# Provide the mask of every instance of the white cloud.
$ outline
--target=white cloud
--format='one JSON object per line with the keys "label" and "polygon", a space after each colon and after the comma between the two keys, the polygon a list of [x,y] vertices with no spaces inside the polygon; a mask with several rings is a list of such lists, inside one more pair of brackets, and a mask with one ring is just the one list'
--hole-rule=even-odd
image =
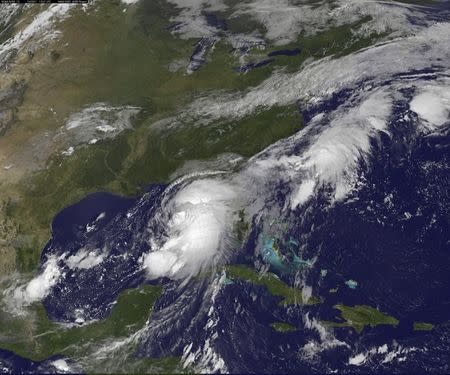
{"label": "white cloud", "polygon": [[0,8],[0,26],[4,29],[9,26],[11,22],[14,18],[16,16],[21,12],[21,6],[18,4],[8,4],[7,6],[5,5],[1,7]]}
{"label": "white cloud", "polygon": [[25,289],[19,290],[17,296],[22,299],[28,303],[31,303],[42,299],[48,295],[51,289],[57,282],[61,274],[60,268],[58,267],[56,258],[52,257],[45,264],[43,272],[31,280],[25,288]]}
{"label": "white cloud", "polygon": [[310,318],[308,313],[304,315],[304,323],[306,329],[315,330],[319,335],[320,341],[312,340],[305,344],[301,350],[301,354],[307,359],[313,359],[316,355],[325,350],[341,346],[349,348],[349,345],[345,342],[336,339],[332,332],[322,325],[319,321],[314,318]]}
{"label": "white cloud", "polygon": [[170,3],[174,5],[178,8],[180,8],[180,13],[170,20],[177,25],[173,32],[184,39],[195,38],[210,37],[216,34],[217,30],[215,27],[208,25],[203,13],[204,12],[211,12],[228,9],[222,0],[166,0]]}
{"label": "white cloud", "polygon": [[363,353],[359,353],[353,357],[349,358],[348,364],[356,366],[358,366],[362,364],[367,360],[367,356]]}
{"label": "white cloud", "polygon": [[228,249],[232,228],[233,202],[237,196],[235,187],[221,180],[205,179],[200,179],[184,186],[163,206],[166,231],[166,238],[162,240],[156,240],[158,244],[154,243],[152,251],[143,257],[143,265],[151,279],[163,276],[177,278],[189,276],[194,274],[218,261]]}
{"label": "white cloud", "polygon": [[304,191],[311,193],[313,180],[317,185],[321,183],[329,183],[335,186],[335,199],[342,200],[354,186],[358,177],[357,165],[360,159],[369,157],[371,147],[370,139],[376,136],[378,131],[387,129],[387,119],[391,112],[391,101],[388,94],[382,91],[375,91],[358,106],[343,111],[339,110],[323,131],[312,141],[310,146],[298,161],[298,169],[304,171],[305,178],[300,185],[291,202],[291,207],[295,208],[298,203],[302,204],[311,194],[307,195]]}
{"label": "white cloud", "polygon": [[63,275],[59,266],[58,265],[59,258],[52,256],[45,262],[42,272],[41,272],[26,284],[6,291],[7,295],[6,301],[9,309],[19,314],[23,313],[23,308],[32,304],[32,303],[40,301],[45,298]]}
{"label": "white cloud", "polygon": [[278,45],[283,45],[295,41],[301,33],[308,35],[315,34],[333,27],[354,23],[368,16],[370,20],[363,24],[358,32],[360,36],[367,36],[373,33],[388,33],[392,36],[398,36],[418,31],[425,26],[409,21],[413,18],[421,20],[423,24],[427,24],[425,17],[420,13],[419,8],[393,2],[370,1],[362,0],[319,1],[313,3],[300,0],[255,0],[248,2],[239,2],[236,10],[232,16],[242,16],[251,17],[263,25],[266,30],[265,37]]}
{"label": "white cloud", "polygon": [[[348,359],[348,364],[355,366],[378,364],[384,364],[392,362],[394,359],[400,362],[405,360],[408,354],[419,350],[418,348],[412,347],[404,347],[400,345],[393,341],[390,350],[388,344],[384,344],[378,347],[373,347],[363,352],[356,354],[352,356]],[[425,349],[420,349],[421,350],[427,350]]]}
{"label": "white cloud", "polygon": [[71,269],[77,268],[78,269],[89,269],[98,265],[103,262],[104,258],[105,258],[105,254],[100,252],[99,250],[89,251],[85,249],[80,249],[76,254],[71,256],[67,258],[66,263]]}
{"label": "white cloud", "polygon": [[[99,139],[112,138],[116,136],[125,130],[132,127],[132,119],[141,109],[137,107],[131,106],[114,107],[106,103],[95,103],[86,108],[69,116],[65,125],[61,130],[59,136],[67,139],[68,142],[74,146],[81,144],[91,144],[96,143]],[[96,142],[91,141],[96,138]]]}
{"label": "white cloud", "polygon": [[296,73],[275,72],[272,76],[259,85],[243,93],[235,94],[215,95],[199,99],[186,109],[185,116],[213,120],[221,118],[241,118],[262,109],[293,104],[300,100],[309,103],[314,103],[325,99],[344,88],[351,88],[359,82],[370,79],[373,87],[398,74],[414,70],[427,69],[433,65],[439,66],[450,60],[450,23],[441,23],[432,26],[413,36],[398,39],[366,49],[358,53],[354,53],[337,59],[325,58],[309,64]]}
{"label": "white cloud", "polygon": [[315,187],[316,187],[316,182],[312,179],[311,179],[303,181],[297,190],[297,192],[296,192],[291,199],[291,206],[294,207],[301,205],[307,201],[313,196]]}
{"label": "white cloud", "polygon": [[60,372],[71,372],[71,368],[70,367],[64,359],[59,359],[51,362],[52,365]]}
{"label": "white cloud", "polygon": [[67,4],[53,4],[35,16],[31,23],[2,44],[0,46],[0,56],[13,48],[19,49],[28,41],[34,38],[35,39],[40,38],[41,41],[51,38],[55,35],[55,31],[53,28],[54,22],[62,19],[66,16],[70,9],[72,9],[73,5]]}
{"label": "white cloud", "polygon": [[[391,112],[391,100],[389,91],[379,89],[365,93],[356,93],[357,99],[349,100],[349,104],[343,105],[333,112],[326,118],[322,118],[312,123],[303,131],[299,132],[293,136],[279,141],[250,160],[247,167],[248,172],[263,180],[275,176],[286,186],[291,186],[290,206],[292,210],[303,204],[313,196],[317,189],[327,184],[334,188],[334,200],[343,200],[356,184],[359,174],[358,164],[361,159],[368,161],[371,149],[371,139],[377,136],[380,131],[387,131],[387,120]],[[302,142],[307,145],[299,151],[295,152],[295,146]]]}
{"label": "white cloud", "polygon": [[[263,26],[265,30],[265,38],[277,45],[283,45],[295,41],[302,34],[311,35],[330,28],[357,22],[365,18],[370,17],[358,30],[356,37],[364,37],[375,33],[382,34],[386,33],[393,37],[409,34],[415,32],[432,23],[420,11],[420,7],[393,2],[374,1],[362,0],[317,1],[312,4],[303,0],[261,0],[241,1],[234,5],[228,5],[222,0],[166,0],[180,9],[179,14],[170,20],[175,23],[174,33],[183,38],[195,38],[210,37],[216,34],[218,30],[207,23],[203,12],[230,11],[230,18],[242,17],[251,18]],[[411,22],[411,19],[420,20],[420,22]]]}
{"label": "white cloud", "polygon": [[447,79],[442,82],[437,82],[433,84],[428,84],[420,88],[418,94],[413,99],[410,104],[411,110],[418,114],[420,118],[427,121],[432,127],[437,127],[442,125],[450,120],[450,80]]}

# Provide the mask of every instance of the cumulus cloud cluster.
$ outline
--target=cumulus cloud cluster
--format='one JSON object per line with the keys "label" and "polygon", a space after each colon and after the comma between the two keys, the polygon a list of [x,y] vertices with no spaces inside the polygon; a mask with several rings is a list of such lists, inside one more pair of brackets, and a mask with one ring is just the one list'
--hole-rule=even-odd
{"label": "cumulus cloud cluster", "polygon": [[[72,8],[73,6],[69,4],[53,4],[43,11],[37,14],[31,22],[11,38],[7,40],[2,44],[0,46],[0,57],[9,51],[22,48],[25,44],[27,42],[34,39],[39,39],[41,42],[53,38],[56,34],[56,30],[54,30],[54,26],[55,22],[64,18]],[[11,9],[10,5],[7,9],[2,9],[0,12],[0,16],[5,20],[19,10],[18,8],[13,5]]]}
{"label": "cumulus cloud cluster", "polygon": [[266,31],[265,37],[277,45],[283,45],[295,41],[301,33],[308,35],[315,34],[333,27],[354,23],[367,17],[371,18],[358,30],[359,36],[367,36],[373,34],[389,33],[393,36],[404,35],[418,30],[422,26],[410,22],[411,18],[420,18],[425,23],[427,22],[421,13],[420,8],[394,2],[369,1],[359,0],[319,1],[313,2],[302,0],[254,0],[239,3],[233,16],[243,15],[254,19],[263,25]]}
{"label": "cumulus cloud cluster", "polygon": [[76,268],[81,269],[89,269],[103,262],[105,258],[105,253],[100,252],[99,250],[95,250],[89,251],[86,249],[80,249],[77,253],[67,258],[66,264],[72,269]]}
{"label": "cumulus cloud cluster", "polygon": [[[207,1],[203,0],[167,0],[179,9],[179,13],[171,19],[175,26],[174,34],[184,39],[193,38],[207,38],[217,34],[217,27],[208,23],[205,17],[205,13],[212,12],[225,12],[230,19],[241,17],[250,18],[263,26],[265,39],[277,45],[284,45],[295,41],[301,34],[312,35],[330,28],[345,25],[350,25],[362,20],[366,20],[357,31],[359,37],[366,37],[373,34],[388,34],[392,37],[396,37],[411,34],[432,23],[434,19],[429,19],[423,11],[423,7],[399,3],[394,1],[390,2],[366,0],[325,0],[312,2],[303,0],[251,0],[238,2],[231,5],[222,0]],[[419,19],[421,22],[411,22],[411,19]]]}
{"label": "cumulus cloud cluster", "polygon": [[178,15],[172,18],[172,20],[177,26],[174,30],[175,34],[184,39],[210,37],[214,35],[218,30],[213,26],[209,25],[204,15],[204,12],[214,12],[227,10],[228,6],[221,0],[166,0],[181,10]]}
{"label": "cumulus cloud cluster", "polygon": [[[313,104],[328,98],[333,94],[345,88],[354,88],[357,83],[370,80],[371,85],[378,85],[397,74],[406,73],[412,70],[424,70],[434,66],[441,66],[443,62],[450,61],[450,29],[450,23],[439,23],[423,30],[414,35],[374,46],[365,50],[335,59],[331,58],[322,59],[307,65],[297,73],[276,72],[259,85],[242,93],[200,98],[196,101],[186,110],[186,114],[200,118],[208,118],[212,121],[221,118],[241,118],[262,109],[292,104],[300,100],[306,103]],[[449,71],[450,67],[444,65],[443,72]]]}
{"label": "cumulus cloud cluster", "polygon": [[372,348],[366,351],[356,354],[352,356],[348,359],[348,364],[354,366],[358,366],[369,365],[374,362],[379,363],[382,365],[394,361],[402,362],[406,360],[406,359],[410,353],[420,351],[427,350],[414,347],[405,347],[398,344],[394,341],[391,345],[385,344],[380,346]]}
{"label": "cumulus cloud cluster", "polygon": [[62,275],[61,269],[58,265],[59,258],[55,257],[50,257],[44,265],[41,272],[26,284],[18,287],[11,290],[7,290],[8,298],[7,302],[10,309],[16,313],[23,313],[23,307],[28,306],[45,298],[50,292],[52,288],[58,281]]}
{"label": "cumulus cloud cluster", "polygon": [[132,127],[132,119],[141,109],[134,106],[121,106],[115,107],[105,103],[95,103],[81,110],[70,115],[65,125],[61,130],[60,137],[67,138],[72,147],[80,144],[95,143],[99,140],[109,138],[113,138],[123,131]]}
{"label": "cumulus cloud cluster", "polygon": [[49,256],[43,265],[39,273],[29,281],[18,285],[14,285],[4,291],[5,300],[7,309],[16,314],[24,314],[26,311],[26,307],[43,300],[50,294],[55,286],[65,277],[67,269],[71,269],[86,270],[99,265],[105,260],[106,254],[98,249],[90,251],[84,248],[80,248],[75,254],[69,256],[67,251],[59,256],[53,255]]}
{"label": "cumulus cloud cluster", "polygon": [[[319,124],[327,123],[320,132],[314,134],[310,131],[301,132],[287,140],[281,141],[267,153],[262,154],[254,160],[258,168],[265,169],[264,175],[270,175],[270,170],[276,168],[283,170],[284,182],[293,186],[290,202],[291,210],[303,204],[313,196],[316,189],[324,184],[330,184],[334,189],[334,198],[341,201],[355,185],[358,177],[358,170],[357,165],[361,158],[367,159],[370,154],[371,145],[370,140],[376,136],[381,131],[386,131],[388,118],[391,113],[391,101],[390,94],[381,89],[367,94],[360,94],[359,103],[352,103],[350,107],[344,106],[331,114],[329,118],[311,123],[309,127],[313,129]],[[291,146],[296,144],[304,137],[308,137],[309,144],[301,154],[292,153]]]}
{"label": "cumulus cloud cluster", "polygon": [[143,257],[143,265],[147,270],[150,278],[156,278],[164,276],[179,278],[189,276],[221,259],[228,249],[232,238],[232,219],[236,206],[237,192],[235,187],[219,179],[200,179],[189,184],[175,195],[163,208],[169,212],[169,219],[166,224],[166,235],[162,242],[157,240],[153,244],[154,250]]}
{"label": "cumulus cloud cluster", "polygon": [[434,128],[441,126],[450,120],[450,79],[446,78],[431,84],[427,84],[420,88],[419,89],[417,94],[410,103],[410,108],[422,119],[426,121],[426,126]]}

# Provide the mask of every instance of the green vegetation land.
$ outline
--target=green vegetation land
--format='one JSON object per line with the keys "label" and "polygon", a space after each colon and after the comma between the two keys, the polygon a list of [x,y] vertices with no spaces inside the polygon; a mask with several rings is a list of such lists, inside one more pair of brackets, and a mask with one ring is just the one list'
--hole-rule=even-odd
{"label": "green vegetation land", "polygon": [[420,322],[414,322],[413,325],[413,330],[418,331],[429,331],[434,329],[434,325],[430,323]]}
{"label": "green vegetation land", "polygon": [[296,330],[296,327],[290,324],[282,322],[275,322],[270,324],[273,329],[279,332],[285,333],[288,332],[292,332]]}
{"label": "green vegetation land", "polygon": [[35,304],[34,309],[35,315],[33,320],[29,316],[19,317],[3,316],[0,331],[0,348],[10,350],[23,357],[38,361],[46,359],[57,354],[73,357],[86,354],[91,345],[110,339],[129,336],[143,327],[151,314],[154,303],[163,291],[161,286],[145,285],[136,289],[127,290],[121,293],[109,316],[102,320],[91,323],[87,325],[68,327],[53,322],[49,320],[42,304]]}
{"label": "green vegetation land", "polygon": [[[312,35],[303,35],[296,41],[288,44],[278,49],[291,49],[300,48],[300,53],[295,56],[290,56],[280,55],[275,57],[275,61],[265,69],[272,71],[274,67],[286,67],[287,72],[294,72],[299,70],[304,62],[308,59],[318,59],[327,56],[340,57],[359,50],[373,44],[386,35],[380,34],[373,34],[364,38],[358,38],[354,33],[372,18],[368,16],[357,22],[347,25],[331,28],[322,32]],[[255,51],[253,55],[255,59],[264,57],[268,51],[264,51],[264,55]],[[274,48],[271,50],[276,50],[279,48]]]}
{"label": "green vegetation land", "polygon": [[282,297],[279,303],[281,305],[304,304],[316,304],[321,302],[320,297],[311,296],[307,301],[303,301],[302,290],[295,288],[289,286],[278,278],[275,274],[269,272],[261,274],[249,267],[242,265],[231,265],[226,267],[227,276],[232,279],[237,280],[241,280],[266,287],[269,293],[278,297]]}
{"label": "green vegetation land", "polygon": [[330,327],[350,327],[354,328],[356,332],[361,333],[365,326],[374,327],[378,325],[391,325],[396,326],[399,322],[397,319],[382,312],[381,312],[375,308],[365,305],[356,305],[352,307],[338,304],[333,307],[341,311],[340,318],[346,322],[337,322],[323,321],[323,323]]}

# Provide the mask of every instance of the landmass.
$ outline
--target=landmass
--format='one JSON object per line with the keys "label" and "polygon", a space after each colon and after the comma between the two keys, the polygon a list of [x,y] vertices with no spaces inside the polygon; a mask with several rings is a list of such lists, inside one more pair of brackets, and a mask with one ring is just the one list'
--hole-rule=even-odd
{"label": "landmass", "polygon": [[380,311],[375,308],[365,305],[346,306],[338,304],[333,307],[341,311],[340,318],[346,321],[344,322],[337,322],[323,321],[324,324],[329,327],[352,327],[356,332],[361,333],[365,326],[374,327],[380,325],[389,325],[396,326],[399,324],[399,320]]}
{"label": "landmass", "polygon": [[311,296],[305,302],[303,299],[302,290],[297,288],[291,287],[281,280],[274,274],[270,272],[259,274],[256,270],[244,265],[231,265],[226,267],[227,276],[232,279],[241,280],[266,287],[269,293],[278,297],[282,297],[279,303],[281,305],[304,304],[316,304],[322,301],[319,297]]}

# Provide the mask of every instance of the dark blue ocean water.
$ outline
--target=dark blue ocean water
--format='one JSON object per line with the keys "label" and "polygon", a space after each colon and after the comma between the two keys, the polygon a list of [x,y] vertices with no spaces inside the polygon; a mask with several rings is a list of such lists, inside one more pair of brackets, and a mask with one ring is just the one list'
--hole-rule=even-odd
{"label": "dark blue ocean water", "polygon": [[[107,193],[96,193],[88,196],[76,204],[65,209],[56,216],[52,224],[52,238],[42,252],[42,264],[49,256],[74,255],[81,249],[99,250],[107,254],[103,263],[99,266],[88,269],[70,269],[62,263],[66,275],[62,281],[56,285],[51,294],[43,301],[50,318],[60,321],[74,321],[78,317],[88,320],[105,317],[119,293],[125,289],[139,286],[144,280],[144,275],[138,263],[140,256],[149,250],[145,237],[146,227],[154,209],[153,204],[166,186],[154,185],[142,198],[126,198]],[[95,229],[87,230],[87,225],[92,225]],[[100,214],[104,215],[103,219],[97,220]],[[133,216],[127,217],[127,213]]]}

